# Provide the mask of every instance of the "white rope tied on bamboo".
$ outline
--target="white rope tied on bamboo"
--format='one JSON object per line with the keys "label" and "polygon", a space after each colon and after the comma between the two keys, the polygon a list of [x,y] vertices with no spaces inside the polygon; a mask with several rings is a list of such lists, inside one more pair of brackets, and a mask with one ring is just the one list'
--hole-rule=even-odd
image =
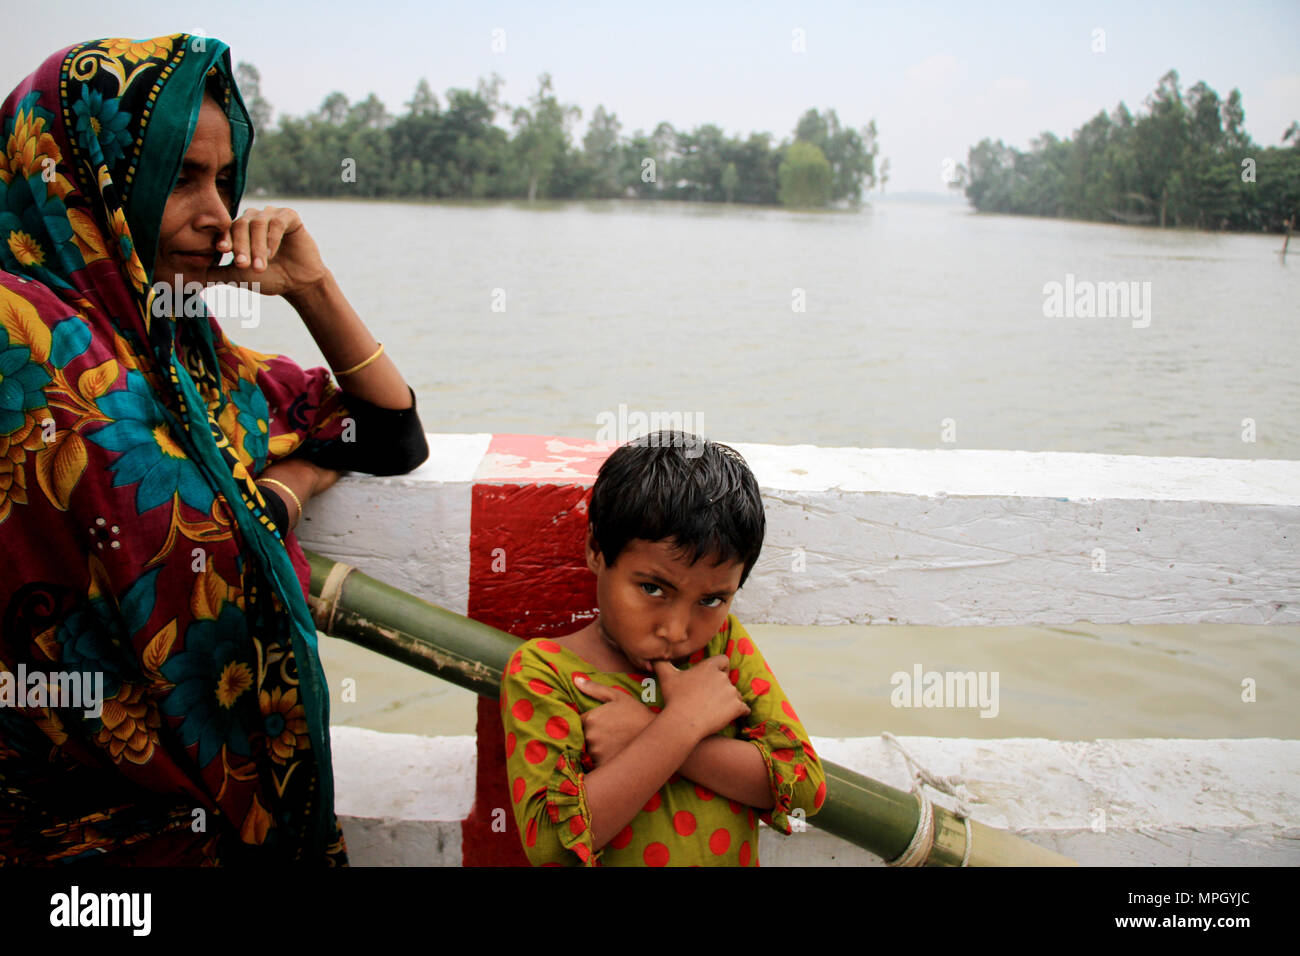
{"label": "white rope tied on bamboo", "polygon": [[927,785],[954,798],[956,802],[953,814],[963,821],[965,829],[965,847],[961,867],[969,866],[972,845],[971,811],[966,801],[978,802],[978,797],[972,794],[958,775],[941,776],[931,772],[912,757],[892,733],[884,732],[881,736],[901,753],[908,767],[912,780],[911,792],[916,795],[921,806],[916,830],[908,846],[899,857],[887,862],[888,866],[921,866],[926,862],[933,847],[935,831],[933,805],[923,790]]}
{"label": "white rope tied on bamboo", "polygon": [[317,628],[323,633],[329,635],[333,633],[334,620],[344,583],[348,575],[356,569],[352,566],[337,562],[331,568],[322,587],[319,596],[312,606],[312,615]]}

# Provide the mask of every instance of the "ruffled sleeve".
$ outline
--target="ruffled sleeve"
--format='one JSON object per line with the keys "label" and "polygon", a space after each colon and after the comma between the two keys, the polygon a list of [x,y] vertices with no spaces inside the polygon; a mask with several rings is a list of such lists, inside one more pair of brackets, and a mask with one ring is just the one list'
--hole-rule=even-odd
{"label": "ruffled sleeve", "polygon": [[791,818],[807,819],[821,809],[826,795],[825,775],[810,739],[795,711],[757,647],[733,615],[729,620],[729,635],[724,650],[729,659],[730,677],[751,709],[741,735],[755,744],[762,755],[767,769],[774,807],[761,815],[761,819],[780,832],[788,834],[792,831]]}
{"label": "ruffled sleeve", "polygon": [[559,676],[559,645],[543,640],[526,642],[510,659],[503,677],[501,698],[509,785],[514,815],[526,854],[533,865],[596,865],[600,853],[593,851],[582,761],[584,738],[579,712]]}

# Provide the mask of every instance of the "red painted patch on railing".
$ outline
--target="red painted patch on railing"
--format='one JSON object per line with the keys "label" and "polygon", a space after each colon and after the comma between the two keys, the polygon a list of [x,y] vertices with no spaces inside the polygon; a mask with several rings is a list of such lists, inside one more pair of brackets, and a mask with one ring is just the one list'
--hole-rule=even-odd
{"label": "red painted patch on railing", "polygon": [[[595,580],[586,566],[584,547],[587,526],[586,497],[597,469],[612,448],[591,443],[585,452],[574,440],[505,435],[494,437],[472,493],[468,615],[524,639],[569,634],[583,627],[595,610]],[[514,819],[505,767],[503,733],[499,703],[482,697],[478,703],[478,767],[475,803],[462,825],[464,866],[527,865]],[[506,833],[492,832],[493,810],[505,809]],[[574,477],[548,481],[540,476],[546,470],[572,472]],[[502,482],[502,472],[516,474],[511,483]]]}

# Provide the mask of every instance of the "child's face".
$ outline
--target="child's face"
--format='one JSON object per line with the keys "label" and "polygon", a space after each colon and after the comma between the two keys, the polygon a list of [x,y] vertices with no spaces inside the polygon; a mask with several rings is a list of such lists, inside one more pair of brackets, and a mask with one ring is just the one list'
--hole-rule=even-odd
{"label": "child's face", "polygon": [[716,566],[706,557],[691,565],[675,548],[671,540],[653,541],[633,539],[610,567],[589,536],[587,547],[588,566],[597,577],[597,592],[600,611],[599,626],[635,667],[650,673],[653,660],[678,661],[705,647],[724,624],[743,572],[743,563],[735,559]]}

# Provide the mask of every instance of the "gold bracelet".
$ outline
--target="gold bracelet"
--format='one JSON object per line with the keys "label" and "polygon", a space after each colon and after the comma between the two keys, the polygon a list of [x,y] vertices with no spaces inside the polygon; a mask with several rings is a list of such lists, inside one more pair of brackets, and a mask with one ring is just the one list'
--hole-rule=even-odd
{"label": "gold bracelet", "polygon": [[258,481],[274,485],[284,490],[294,502],[298,509],[298,517],[300,518],[302,514],[303,508],[301,501],[291,488],[282,482],[272,478],[263,478],[255,479]]}
{"label": "gold bracelet", "polygon": [[378,359],[384,353],[384,345],[380,343],[377,350],[367,358],[358,364],[350,368],[343,371],[338,371],[334,373],[337,378],[353,374],[367,367]]}

